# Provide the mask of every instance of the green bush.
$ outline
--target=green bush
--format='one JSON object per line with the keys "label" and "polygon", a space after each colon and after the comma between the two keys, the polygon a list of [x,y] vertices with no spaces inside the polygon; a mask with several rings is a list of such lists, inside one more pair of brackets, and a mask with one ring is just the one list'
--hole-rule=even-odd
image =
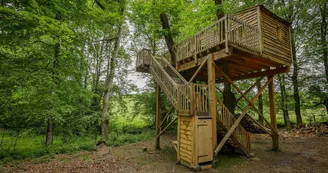
{"label": "green bush", "polygon": [[131,143],[134,143],[146,140],[151,139],[154,135],[155,134],[153,130],[145,129],[140,132],[141,133],[135,134],[126,133],[114,132],[110,133],[108,142],[108,145],[113,146],[118,146]]}

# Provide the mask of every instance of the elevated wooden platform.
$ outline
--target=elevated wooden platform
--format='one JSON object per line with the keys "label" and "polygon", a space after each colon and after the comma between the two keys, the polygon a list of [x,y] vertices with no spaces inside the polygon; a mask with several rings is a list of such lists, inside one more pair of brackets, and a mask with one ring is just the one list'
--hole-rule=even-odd
{"label": "elevated wooden platform", "polygon": [[[288,72],[291,64],[290,25],[289,23],[281,19],[266,9],[262,6],[256,6],[231,15],[227,15],[190,38],[181,42],[176,45],[177,57],[176,68],[187,79],[191,78],[196,70],[201,64],[207,55],[211,54],[217,66],[221,66],[225,60],[229,65],[231,80],[239,80]],[[207,81],[206,67],[195,80]],[[223,77],[220,73],[216,73],[216,78],[217,82],[222,82]]]}

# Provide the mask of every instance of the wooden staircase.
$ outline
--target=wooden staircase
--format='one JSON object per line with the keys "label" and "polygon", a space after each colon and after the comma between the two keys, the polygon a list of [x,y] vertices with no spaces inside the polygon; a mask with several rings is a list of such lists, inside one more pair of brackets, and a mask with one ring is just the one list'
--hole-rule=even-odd
{"label": "wooden staircase", "polygon": [[[245,130],[243,126],[240,123],[227,141],[226,143],[231,146],[239,153],[244,155],[249,156],[251,146],[250,139],[250,133]],[[236,120],[234,116],[222,102],[218,101],[218,111],[217,115],[218,133],[222,139],[233,125]]]}
{"label": "wooden staircase", "polygon": [[[166,59],[152,56],[149,53],[150,57],[149,71],[152,75],[158,84],[162,89],[167,96],[168,99],[181,116],[182,115],[189,116],[195,114],[198,116],[208,116],[208,109],[209,105],[208,98],[208,86],[205,84],[196,84],[191,82],[187,82],[180,74]],[[230,146],[234,147],[237,152],[248,156],[250,152],[250,137],[248,132],[239,124],[234,131],[227,142]],[[236,120],[232,114],[222,102],[218,101],[217,108],[217,116],[218,134],[224,138],[225,135],[233,125]]]}

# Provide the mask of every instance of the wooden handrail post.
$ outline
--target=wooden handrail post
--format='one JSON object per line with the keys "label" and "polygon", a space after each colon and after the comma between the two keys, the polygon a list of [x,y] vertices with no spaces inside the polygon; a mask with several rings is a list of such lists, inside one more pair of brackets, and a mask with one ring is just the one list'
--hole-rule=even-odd
{"label": "wooden handrail post", "polygon": [[225,27],[225,49],[227,55],[229,53],[228,42],[228,15],[226,15],[225,18],[225,23],[224,21]]}
{"label": "wooden handrail post", "polygon": [[195,90],[194,92],[195,87],[194,83],[190,83],[189,85],[190,89],[189,93],[190,95],[190,114],[193,116],[195,116],[196,111],[195,98]]}

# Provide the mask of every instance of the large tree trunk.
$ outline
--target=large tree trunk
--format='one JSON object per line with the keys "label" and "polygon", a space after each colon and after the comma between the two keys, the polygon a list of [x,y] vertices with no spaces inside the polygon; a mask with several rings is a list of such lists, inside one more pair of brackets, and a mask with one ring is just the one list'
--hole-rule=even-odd
{"label": "large tree trunk", "polygon": [[290,120],[288,112],[287,102],[287,98],[285,84],[285,77],[282,73],[282,75],[278,75],[279,84],[280,84],[281,100],[281,106],[283,114],[284,120],[284,124],[287,129],[290,129],[291,127]]}
{"label": "large tree trunk", "polygon": [[53,82],[52,87],[50,93],[51,91],[51,112],[48,118],[47,124],[46,143],[45,142],[46,146],[47,146],[51,145],[53,142],[54,122],[54,115],[56,110],[55,106],[55,102],[56,88],[57,88],[59,84],[58,73],[59,62],[60,44],[58,43],[57,42],[54,46],[54,58],[52,72],[52,76]]}
{"label": "large tree trunk", "polygon": [[[295,45],[295,41],[292,33],[292,46],[293,64],[293,70],[292,79],[294,94],[293,93],[294,99],[294,104],[296,117],[297,123],[298,125],[302,124],[302,120],[300,106],[300,100],[298,84],[298,65],[297,61]],[[292,32],[293,34],[293,31]]]}
{"label": "large tree trunk", "polygon": [[176,60],[176,54],[174,48],[174,43],[172,34],[170,28],[169,20],[167,14],[165,13],[161,13],[160,16],[160,18],[163,30],[164,30],[164,35],[165,41],[167,45],[169,52],[171,56],[171,63],[174,67],[175,66]]}
{"label": "large tree trunk", "polygon": [[[264,119],[262,118],[263,112],[263,101],[262,94],[260,94],[258,98],[258,109],[261,114],[261,115],[259,114],[258,115],[258,119],[261,124],[264,124]],[[260,81],[257,85],[257,90],[259,91],[261,88],[261,83]]]}
{"label": "large tree trunk", "polygon": [[107,64],[111,67],[109,69],[108,67],[109,73],[107,73],[105,85],[103,101],[103,106],[101,116],[102,116],[101,135],[101,143],[106,143],[106,142],[108,139],[109,116],[110,94],[111,90],[112,87],[115,74],[116,67],[116,63],[119,51],[121,34],[121,23],[120,26],[118,28],[117,38],[116,39],[112,56],[108,62],[110,62],[110,64]]}
{"label": "large tree trunk", "polygon": [[[223,102],[228,109],[233,114],[235,113],[235,109],[237,105],[237,101],[235,96],[233,92],[232,94],[231,87],[231,86],[230,82],[226,79],[224,79],[224,84],[223,99],[224,97]],[[224,73],[228,76],[230,76],[229,63],[226,61],[224,61],[222,65],[222,69]]]}
{"label": "large tree trunk", "polygon": [[328,25],[326,20],[327,10],[327,4],[325,1],[320,9],[321,17],[321,44],[323,52],[322,53],[324,63],[325,73],[325,77],[328,84],[328,50],[327,46],[328,48],[326,37],[327,39],[327,25]]}

